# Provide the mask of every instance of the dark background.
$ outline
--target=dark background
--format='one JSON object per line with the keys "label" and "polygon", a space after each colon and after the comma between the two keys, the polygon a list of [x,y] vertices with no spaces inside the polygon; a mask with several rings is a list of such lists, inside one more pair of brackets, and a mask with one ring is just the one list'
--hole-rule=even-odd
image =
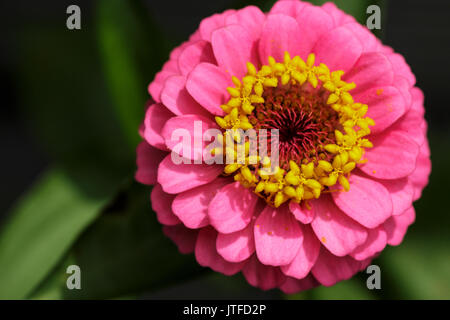
{"label": "dark background", "polygon": [[[106,76],[97,40],[96,13],[97,1],[29,1],[17,0],[0,2],[0,88],[1,98],[0,121],[0,227],[12,206],[43,171],[55,162],[81,163],[83,158],[96,157],[86,142],[98,138],[94,131],[86,136],[91,127],[100,126],[108,132],[114,132],[119,125],[113,120],[107,122],[108,107],[114,102]],[[429,124],[429,135],[432,153],[433,169],[430,185],[417,205],[418,213],[417,226],[412,227],[417,241],[430,238],[429,246],[447,247],[449,232],[448,191],[450,150],[449,74],[450,68],[450,2],[439,0],[382,1],[383,28],[379,34],[384,42],[405,56],[417,78],[417,84],[425,93],[426,118]],[[143,48],[136,56],[142,76],[139,83],[143,96],[148,84],[167,58],[170,50],[194,32],[203,18],[229,8],[238,8],[248,4],[262,4],[263,9],[270,8],[271,1],[218,0],[165,1],[148,0],[141,3],[138,11],[146,29],[153,32],[138,35],[134,42],[141,43]],[[116,142],[103,147],[115,149],[93,166],[114,157],[119,158],[117,170],[123,170],[132,160],[121,149],[126,143],[124,137],[117,137]],[[80,5],[82,13],[82,30],[70,31],[66,29],[66,9],[69,4]],[[191,287],[186,286],[166,289],[149,297],[190,296]],[[215,287],[204,279],[194,285],[200,298]],[[449,298],[449,287],[443,287],[436,291]],[[450,256],[448,250],[441,252],[447,267]],[[262,295],[253,290],[250,297],[272,297]],[[419,294],[412,297],[441,298],[437,296]],[[72,150],[80,150],[80,159],[73,155]],[[387,297],[399,297],[394,289]],[[429,250],[426,244],[417,255]],[[448,280],[449,273],[440,275]],[[389,251],[387,255],[395,255],[395,251]],[[444,272],[450,272],[450,268],[443,268]]]}

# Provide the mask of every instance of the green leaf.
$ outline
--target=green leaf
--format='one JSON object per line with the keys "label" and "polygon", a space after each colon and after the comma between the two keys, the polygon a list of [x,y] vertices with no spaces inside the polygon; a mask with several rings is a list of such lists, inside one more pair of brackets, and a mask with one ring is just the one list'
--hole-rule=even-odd
{"label": "green leaf", "polygon": [[56,265],[82,231],[96,218],[100,210],[107,202],[107,197],[94,197],[88,194],[59,169],[55,169],[46,173],[40,180],[29,192],[19,206],[14,209],[10,219],[0,235],[0,299],[24,299]]}
{"label": "green leaf", "polygon": [[159,66],[161,61],[157,46],[150,47],[150,42],[160,42],[157,30],[148,23],[149,17],[139,15],[139,11],[144,13],[146,9],[138,11],[140,3],[136,1],[114,0],[102,0],[98,2],[96,22],[97,26],[97,34],[102,64],[105,70],[107,83],[110,90],[117,117],[130,145],[134,149],[140,139],[137,130],[144,116],[145,103],[148,98],[147,86],[157,66]]}
{"label": "green leaf", "polygon": [[[56,268],[43,286],[33,294],[30,298],[106,299],[136,295],[149,292],[172,285],[205,273],[207,269],[202,268],[196,263],[192,254],[186,255],[179,253],[175,245],[162,232],[162,226],[158,222],[149,202],[149,188],[134,184],[130,190],[120,194],[111,206],[80,238],[71,251],[71,260],[64,262],[60,268]],[[69,263],[78,265],[81,270],[81,290],[68,290],[65,286],[66,276],[65,271]]]}
{"label": "green leaf", "polygon": [[433,235],[429,235],[426,239],[415,239],[407,234],[407,238],[401,246],[385,250],[380,258],[381,261],[382,281],[385,285],[383,289],[386,291],[386,298],[395,299],[450,299],[450,254],[448,249],[449,237],[447,236],[437,237]]}

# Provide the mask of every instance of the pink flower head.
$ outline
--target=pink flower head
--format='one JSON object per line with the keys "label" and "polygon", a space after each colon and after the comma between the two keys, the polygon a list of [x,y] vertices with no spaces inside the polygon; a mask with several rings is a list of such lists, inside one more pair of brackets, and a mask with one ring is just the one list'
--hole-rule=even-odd
{"label": "pink flower head", "polygon": [[[399,245],[416,216],[412,202],[418,199],[427,183],[431,168],[422,93],[415,85],[415,78],[403,57],[384,45],[365,28],[330,2],[320,7],[299,1],[278,1],[267,15],[253,5],[237,11],[231,10],[205,18],[189,40],[173,50],[168,61],[149,86],[149,91],[154,102],[148,108],[141,131],[143,139],[137,150],[137,181],[154,186],[151,194],[152,206],[166,235],[174,241],[182,253],[194,252],[199,264],[231,276],[241,271],[250,284],[265,290],[277,287],[290,294],[321,284],[330,286],[353,275],[367,266],[387,245]],[[272,165],[267,157],[253,163],[249,154],[245,153],[245,161],[223,164],[193,161],[207,149],[204,143],[189,145],[182,157],[193,160],[175,164],[172,155],[181,151],[172,141],[174,132],[181,128],[195,136],[199,135],[195,124],[201,123],[200,136],[208,129],[215,129],[226,136],[229,129],[278,129],[279,164],[269,174],[263,170]],[[211,154],[236,157],[236,149],[223,145]],[[235,138],[237,144],[249,143]]]}

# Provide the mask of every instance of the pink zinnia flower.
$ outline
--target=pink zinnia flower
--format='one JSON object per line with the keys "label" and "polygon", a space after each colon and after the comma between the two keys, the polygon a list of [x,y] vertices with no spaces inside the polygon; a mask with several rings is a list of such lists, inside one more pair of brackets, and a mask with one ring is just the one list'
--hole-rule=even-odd
{"label": "pink zinnia flower", "polygon": [[[148,108],[141,131],[144,140],[137,149],[137,181],[154,186],[151,194],[152,206],[166,235],[174,241],[182,253],[194,252],[199,264],[230,276],[241,271],[250,284],[265,290],[277,287],[290,294],[320,284],[329,286],[348,278],[364,268],[388,245],[399,245],[416,216],[412,202],[418,199],[427,183],[431,168],[422,93],[415,85],[415,78],[403,57],[384,45],[366,29],[330,2],[319,7],[300,1],[278,1],[267,15],[253,5],[237,11],[231,10],[205,18],[190,39],[172,52],[168,61],[149,86],[152,102]],[[174,164],[170,153],[176,149],[171,139],[173,130],[183,128],[194,134],[194,121],[201,121],[202,129],[279,129],[280,164],[275,173],[269,176],[261,172],[265,164]],[[194,151],[205,147],[196,145]]]}

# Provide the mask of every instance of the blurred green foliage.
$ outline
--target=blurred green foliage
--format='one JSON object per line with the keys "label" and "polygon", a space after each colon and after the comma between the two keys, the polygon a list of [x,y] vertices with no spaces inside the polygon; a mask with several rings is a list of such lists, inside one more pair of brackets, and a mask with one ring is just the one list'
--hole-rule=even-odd
{"label": "blurred green foliage", "polygon": [[[382,269],[382,291],[368,291],[365,285],[366,277],[364,273],[330,288],[322,287],[291,296],[284,296],[279,291],[263,292],[248,285],[241,275],[231,277],[209,272],[196,264],[192,255],[180,255],[172,242],[164,236],[149,203],[149,189],[132,182],[135,165],[135,148],[139,140],[137,130],[144,113],[147,87],[175,44],[154,21],[150,12],[137,0],[101,0],[96,2],[95,13],[82,30],[75,32],[45,24],[28,26],[19,37],[19,72],[18,76],[24,113],[42,145],[54,161],[55,167],[48,170],[12,211],[10,219],[0,234],[0,298],[62,299],[67,298],[131,298],[135,297],[228,298],[351,299],[450,299],[450,252],[448,248],[450,218],[446,209],[446,186],[450,176],[447,166],[450,161],[447,137],[432,131],[431,144],[434,167],[429,186],[417,206],[417,221],[400,247],[386,249],[374,262]],[[337,5],[353,15],[361,22],[365,21],[367,4],[384,5],[386,1],[336,0]],[[68,291],[65,286],[67,265],[78,264],[82,271],[82,291]],[[239,8],[252,3],[267,11],[275,0],[236,0],[232,7]],[[310,1],[319,5],[325,1]]]}

